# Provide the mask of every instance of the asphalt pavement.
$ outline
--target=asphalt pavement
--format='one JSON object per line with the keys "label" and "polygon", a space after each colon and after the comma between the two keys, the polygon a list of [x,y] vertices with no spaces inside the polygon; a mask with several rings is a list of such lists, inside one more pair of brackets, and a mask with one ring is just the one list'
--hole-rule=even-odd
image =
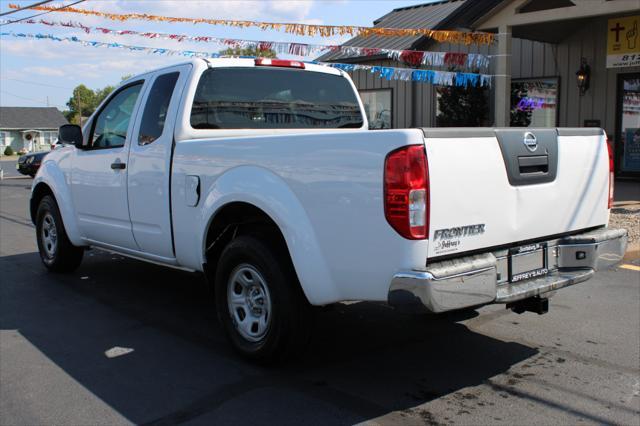
{"label": "asphalt pavement", "polygon": [[16,170],[17,163],[17,159],[14,158],[10,159],[4,158],[0,158],[0,168],[3,173],[3,177],[7,178],[7,177],[11,178],[16,177],[22,177],[25,176],[21,174]]}
{"label": "asphalt pavement", "polygon": [[285,366],[265,369],[242,361],[231,351],[215,319],[215,311],[202,276],[172,270],[96,250],[88,251],[81,267],[71,275],[48,274],[41,265],[36,248],[34,230],[26,213],[31,179],[10,179],[0,182],[0,425],[193,424],[357,424],[532,424],[640,424],[640,261],[632,258],[626,265],[599,273],[595,279],[560,291],[551,300],[549,313],[517,315],[497,305],[469,312],[439,317],[403,315],[382,304],[364,303],[341,304],[317,311],[314,338],[305,356]]}

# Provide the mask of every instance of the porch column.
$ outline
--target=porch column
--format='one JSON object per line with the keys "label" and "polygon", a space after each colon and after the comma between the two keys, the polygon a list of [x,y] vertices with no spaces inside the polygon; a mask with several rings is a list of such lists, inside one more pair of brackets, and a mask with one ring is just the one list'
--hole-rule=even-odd
{"label": "porch column", "polygon": [[512,30],[511,26],[505,25],[500,25],[498,33],[498,54],[496,63],[495,94],[494,104],[495,122],[495,127],[508,127],[510,123],[511,72],[512,44]]}

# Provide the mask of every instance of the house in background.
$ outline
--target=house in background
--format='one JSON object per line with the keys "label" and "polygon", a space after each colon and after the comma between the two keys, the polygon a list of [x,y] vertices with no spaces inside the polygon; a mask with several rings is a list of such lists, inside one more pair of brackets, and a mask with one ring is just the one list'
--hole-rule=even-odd
{"label": "house in background", "polygon": [[22,150],[29,152],[42,151],[51,149],[51,145],[57,141],[58,129],[62,124],[68,124],[68,122],[61,112],[56,107],[0,107],[0,149],[3,154],[7,146],[11,146],[14,152]]}
{"label": "house in background", "polygon": [[[486,91],[488,115],[484,125],[493,126],[564,127],[602,127],[614,144],[616,173],[625,176],[640,176],[640,9],[638,0],[447,0],[394,9],[374,22],[374,27],[405,28],[426,28],[440,30],[483,31],[496,33],[496,41],[492,46],[460,45],[435,42],[425,37],[356,37],[343,44],[359,47],[469,53],[491,55],[491,63],[486,73],[493,75],[491,89]],[[350,72],[368,110],[369,120],[377,127],[438,127],[438,101],[442,88],[418,82],[387,80],[364,70]],[[338,51],[321,56],[320,61],[389,66],[403,68],[412,67],[406,61],[390,59],[385,56],[346,56]]]}

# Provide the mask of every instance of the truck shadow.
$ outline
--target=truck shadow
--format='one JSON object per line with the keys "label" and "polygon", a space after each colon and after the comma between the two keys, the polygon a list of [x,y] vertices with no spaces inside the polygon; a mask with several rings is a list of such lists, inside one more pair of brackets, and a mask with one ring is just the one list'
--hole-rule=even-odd
{"label": "truck shadow", "polygon": [[368,303],[340,304],[318,312],[313,340],[305,356],[284,366],[264,368],[241,361],[230,349],[216,321],[216,317],[203,276],[163,268],[92,249],[76,274],[58,275],[45,273],[36,252],[0,258],[3,281],[0,291],[0,327],[4,333],[15,333],[27,341],[64,372],[131,422],[156,424],[195,423],[246,423],[297,424],[311,421],[320,424],[351,424],[396,411],[410,410],[423,403],[466,387],[478,385],[537,353],[536,349],[516,343],[506,342],[473,332],[450,318],[428,318],[400,314],[383,305]]}

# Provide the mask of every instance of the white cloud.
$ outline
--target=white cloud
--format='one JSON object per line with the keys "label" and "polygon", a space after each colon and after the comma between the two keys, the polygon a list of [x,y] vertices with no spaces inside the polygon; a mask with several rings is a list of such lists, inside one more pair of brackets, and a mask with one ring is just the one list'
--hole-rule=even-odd
{"label": "white cloud", "polygon": [[74,63],[73,67],[65,68],[65,76],[76,78],[100,78],[106,75],[110,75],[114,72],[118,72],[123,75],[130,74],[134,75],[143,73],[147,71],[165,66],[173,62],[179,62],[186,58],[157,56],[141,57],[139,53],[137,58],[126,58],[126,51],[121,54],[113,54],[102,62],[90,62]]}
{"label": "white cloud", "polygon": [[[119,14],[134,13],[144,13],[164,16],[194,18],[200,18],[204,17],[217,19],[252,20],[272,22],[300,22],[308,19],[315,0],[101,0],[81,4],[76,7],[103,12]],[[79,15],[68,13],[56,13],[44,17],[44,19],[59,20],[69,20],[80,21],[87,26],[108,26],[115,23],[119,27],[138,26],[145,21],[140,20],[118,21],[91,15]]]}
{"label": "white cloud", "polygon": [[194,18],[209,17],[215,19],[257,20],[266,21],[299,21],[307,18],[314,4],[314,0],[164,0],[151,2],[142,0],[119,0],[115,1],[102,1],[92,3],[91,9],[107,12],[118,13],[146,13],[165,16]]}
{"label": "white cloud", "polygon": [[[17,39],[10,43],[3,43],[0,47],[0,53],[4,58],[13,55],[21,57],[25,60],[36,59],[43,65],[36,65],[21,67],[18,77],[43,75],[61,78],[73,83],[81,80],[92,79],[106,79],[111,80],[114,73],[123,75],[128,74],[135,74],[187,59],[179,56],[170,57],[157,55],[147,55],[123,49],[96,47],[85,47],[79,44],[40,40],[31,40]],[[95,39],[105,42],[110,42],[116,36],[102,35],[96,35]],[[14,73],[18,70],[3,69],[3,75],[7,72]],[[158,40],[151,40],[150,46],[157,44]],[[123,41],[121,36],[119,42]]]}
{"label": "white cloud", "polygon": [[275,12],[275,14],[289,17],[296,22],[307,19],[313,5],[313,0],[274,0],[268,3],[268,10],[271,12]]}
{"label": "white cloud", "polygon": [[9,36],[5,36],[0,44],[0,51],[3,55],[10,54],[27,57],[37,57],[43,59],[59,59],[67,56],[67,52],[58,51],[55,49],[53,50],[48,47],[40,40],[18,39],[13,39]]}
{"label": "white cloud", "polygon": [[39,75],[48,76],[61,77],[65,75],[65,72],[58,68],[55,68],[43,66],[33,66],[31,67],[25,67],[24,70],[26,72],[35,74]]}
{"label": "white cloud", "polygon": [[[13,72],[16,68],[6,66],[15,61],[21,63],[20,73],[24,73],[36,78],[44,75],[68,81],[72,85],[82,80],[96,86],[113,83],[114,76],[141,73],[161,66],[187,60],[181,56],[164,56],[134,52],[119,48],[85,47],[78,43],[15,38],[9,36],[1,38],[0,53],[4,59],[15,57],[11,61],[4,60],[3,72]],[[199,17],[205,16],[217,18],[255,20],[274,22],[300,22],[320,24],[321,20],[312,15],[314,0],[197,0],[189,1],[167,0],[156,1],[140,0],[102,0],[86,3],[86,8],[117,13],[127,13],[136,12],[170,16]],[[215,52],[224,47],[211,43],[179,42],[174,40],[154,39],[77,31],[72,29],[44,28],[34,25],[25,26],[14,29],[19,32],[38,33],[51,33],[61,37],[75,36],[79,39],[180,50]],[[195,34],[210,34],[215,27],[204,25],[193,26],[162,24],[135,20],[120,22],[97,17],[57,14],[49,19],[61,21],[77,20],[88,26],[127,29]],[[254,30],[251,35],[244,36],[238,29],[216,27],[224,33],[233,33],[232,37],[259,39],[286,40],[292,38],[282,32],[261,36]]]}

